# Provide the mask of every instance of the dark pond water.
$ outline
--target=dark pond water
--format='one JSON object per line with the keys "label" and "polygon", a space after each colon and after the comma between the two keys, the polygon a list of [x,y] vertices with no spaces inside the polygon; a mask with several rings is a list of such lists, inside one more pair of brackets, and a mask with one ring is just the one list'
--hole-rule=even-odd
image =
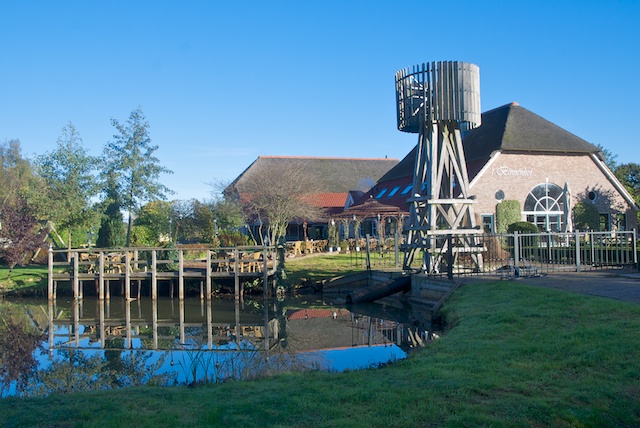
{"label": "dark pond water", "polygon": [[108,389],[147,383],[165,385],[221,382],[230,379],[252,379],[290,370],[324,370],[337,371],[375,367],[405,358],[411,349],[421,346],[438,335],[431,330],[428,311],[421,307],[398,303],[343,306],[311,296],[279,300],[225,299],[208,301],[167,299],[127,301],[123,299],[77,301],[62,299],[52,302],[37,300],[7,300],[0,303],[0,386],[2,395],[36,396],[92,389]]}

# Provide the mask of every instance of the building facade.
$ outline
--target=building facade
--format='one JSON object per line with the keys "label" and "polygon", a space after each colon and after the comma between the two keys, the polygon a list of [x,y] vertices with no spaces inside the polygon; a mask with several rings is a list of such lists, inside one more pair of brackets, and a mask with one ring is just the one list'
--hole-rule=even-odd
{"label": "building facade", "polygon": [[[519,201],[521,209],[521,220],[536,224],[541,231],[570,231],[574,229],[573,208],[580,202],[594,205],[600,216],[599,230],[629,230],[637,227],[636,213],[639,209],[632,197],[605,164],[601,151],[595,146],[515,103],[511,103],[482,114],[482,125],[463,136],[463,142],[471,192],[476,198],[474,209],[477,224],[482,226],[487,232],[496,232],[496,206],[506,200]],[[412,189],[415,154],[415,147],[399,164],[382,177],[376,185],[357,203],[363,203],[369,198],[374,198],[381,203],[407,209],[407,198],[420,193],[421,189]]]}

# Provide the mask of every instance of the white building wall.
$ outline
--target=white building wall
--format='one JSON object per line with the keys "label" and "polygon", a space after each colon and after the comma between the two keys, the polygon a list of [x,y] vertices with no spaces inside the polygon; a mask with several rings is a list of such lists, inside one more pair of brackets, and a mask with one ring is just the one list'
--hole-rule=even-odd
{"label": "white building wall", "polygon": [[589,191],[595,191],[598,195],[595,204],[600,213],[627,213],[627,228],[631,229],[637,227],[636,215],[630,204],[621,196],[619,192],[588,155],[579,155],[511,154],[499,153],[487,168],[472,180],[471,194],[477,196],[477,203],[474,207],[476,215],[495,213],[497,201],[495,196],[498,190],[504,191],[504,200],[519,200],[522,207],[529,193],[534,187],[547,181],[563,188],[568,182],[572,197],[572,205],[587,200]]}

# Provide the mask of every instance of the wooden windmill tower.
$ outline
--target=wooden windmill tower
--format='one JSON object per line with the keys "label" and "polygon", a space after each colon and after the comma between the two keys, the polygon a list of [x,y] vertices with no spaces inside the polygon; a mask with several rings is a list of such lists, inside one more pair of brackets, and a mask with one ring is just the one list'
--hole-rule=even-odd
{"label": "wooden windmill tower", "polygon": [[423,256],[422,270],[428,273],[438,273],[444,257],[448,254],[448,260],[456,261],[460,253],[469,253],[478,269],[482,269],[482,259],[477,243],[481,229],[477,228],[473,209],[474,199],[469,193],[469,183],[461,136],[461,132],[478,127],[481,123],[479,79],[478,65],[457,61],[425,63],[396,72],[396,86],[398,127],[400,131],[419,134],[413,179],[412,196],[408,199],[410,210],[405,249],[404,268],[410,269],[418,252],[422,251]]}

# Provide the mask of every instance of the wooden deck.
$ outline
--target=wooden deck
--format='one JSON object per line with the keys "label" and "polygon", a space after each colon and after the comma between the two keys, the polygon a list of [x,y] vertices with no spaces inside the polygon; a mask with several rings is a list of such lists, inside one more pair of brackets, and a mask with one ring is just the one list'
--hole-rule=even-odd
{"label": "wooden deck", "polygon": [[[56,299],[58,281],[66,281],[71,283],[74,299],[81,299],[83,294],[83,282],[92,280],[97,286],[99,299],[109,298],[109,281],[119,281],[124,285],[124,298],[131,299],[132,281],[139,285],[141,281],[150,281],[151,295],[152,299],[158,299],[158,282],[165,280],[178,283],[178,298],[184,299],[184,279],[201,279],[206,285],[206,291],[202,292],[207,298],[211,297],[212,278],[234,278],[236,297],[240,294],[240,279],[263,278],[265,285],[277,271],[277,259],[274,247],[260,246],[240,246],[242,247],[170,249],[164,248],[132,248],[101,250],[85,249],[59,250],[49,250],[48,298]],[[56,260],[65,257],[64,261]]]}

